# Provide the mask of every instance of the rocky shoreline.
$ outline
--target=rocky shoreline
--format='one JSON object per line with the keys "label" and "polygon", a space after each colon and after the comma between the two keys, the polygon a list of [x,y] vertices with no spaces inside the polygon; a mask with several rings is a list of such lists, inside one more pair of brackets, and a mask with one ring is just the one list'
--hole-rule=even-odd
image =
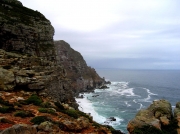
{"label": "rocky shoreline", "polygon": [[[81,92],[91,92],[96,88],[107,89],[105,80],[98,75],[94,69],[88,66],[80,53],[71,48],[69,44],[62,40],[58,41],[53,41],[54,29],[50,22],[43,14],[23,6],[23,4],[17,0],[1,0],[0,3],[0,71],[0,134],[7,134],[67,134],[71,133],[76,134],[112,134],[121,134],[121,132],[116,130],[109,126],[104,126],[97,123],[88,115],[78,110],[78,106],[74,97],[78,95]],[[152,132],[171,132],[172,134],[176,132],[180,133],[180,103],[177,103],[173,116],[170,103],[165,100],[154,101],[148,109],[140,111],[133,120],[130,121],[128,125],[128,131],[133,134],[137,133]]]}

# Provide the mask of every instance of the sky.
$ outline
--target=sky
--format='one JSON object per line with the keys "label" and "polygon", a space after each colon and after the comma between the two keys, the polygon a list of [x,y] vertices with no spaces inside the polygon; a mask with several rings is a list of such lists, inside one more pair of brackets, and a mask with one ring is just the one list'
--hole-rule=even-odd
{"label": "sky", "polygon": [[132,69],[180,69],[180,0],[20,0],[24,6],[40,12],[49,20],[50,20],[55,30],[54,40],[63,40],[70,44],[71,47],[82,54],[88,65],[94,68],[109,68]]}

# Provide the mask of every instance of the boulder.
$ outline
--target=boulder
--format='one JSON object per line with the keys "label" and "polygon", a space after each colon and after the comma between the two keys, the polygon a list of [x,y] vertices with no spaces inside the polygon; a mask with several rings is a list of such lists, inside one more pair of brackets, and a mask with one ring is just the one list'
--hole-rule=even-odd
{"label": "boulder", "polygon": [[17,125],[13,125],[13,126],[2,131],[1,134],[37,134],[37,131],[35,127],[25,124],[15,124]]}
{"label": "boulder", "polygon": [[1,68],[0,69],[0,90],[7,90],[5,91],[9,90],[13,90],[15,86],[15,78],[14,73],[10,70],[5,69]]}
{"label": "boulder", "polygon": [[134,119],[130,120],[127,126],[127,131],[128,129],[129,133],[133,133],[134,129],[137,128],[142,128],[146,126],[153,126],[158,129],[161,130],[161,126],[164,125],[169,125],[169,123],[172,118],[173,117],[172,112],[171,104],[166,100],[156,100],[146,109],[140,110],[136,115]]}
{"label": "boulder", "polygon": [[51,122],[47,121],[44,122],[42,122],[39,126],[38,124],[38,129],[42,131],[48,132],[52,132],[54,128],[54,126]]}
{"label": "boulder", "polygon": [[169,119],[171,119],[173,116],[172,111],[172,107],[170,103],[170,102],[167,101],[167,100],[161,99],[163,100],[157,100],[153,101],[153,102],[148,108],[148,110],[152,112],[156,118],[161,119],[159,118],[165,116]]}

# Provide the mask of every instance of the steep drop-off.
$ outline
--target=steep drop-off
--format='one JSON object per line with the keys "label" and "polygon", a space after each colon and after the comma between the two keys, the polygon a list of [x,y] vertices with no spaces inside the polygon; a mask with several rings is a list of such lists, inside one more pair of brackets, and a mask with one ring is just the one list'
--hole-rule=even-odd
{"label": "steep drop-off", "polygon": [[[4,134],[11,134],[31,133],[35,134],[46,133],[93,133],[111,133],[109,128],[100,125],[94,122],[91,117],[79,111],[76,111],[77,105],[74,98],[79,92],[88,90],[103,85],[104,81],[103,79],[99,77],[95,70],[87,66],[82,56],[63,41],[53,42],[54,29],[51,24],[42,14],[37,11],[24,7],[21,2],[14,0],[1,0],[0,3],[0,132]],[[38,126],[30,126],[34,124]],[[24,124],[29,124],[28,126]]]}

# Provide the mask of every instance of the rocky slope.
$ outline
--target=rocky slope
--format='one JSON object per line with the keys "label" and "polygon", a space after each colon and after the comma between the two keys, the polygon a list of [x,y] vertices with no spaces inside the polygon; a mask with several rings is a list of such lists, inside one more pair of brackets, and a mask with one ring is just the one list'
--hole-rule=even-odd
{"label": "rocky slope", "polygon": [[99,76],[94,69],[88,66],[80,53],[71,48],[69,44],[62,40],[58,41],[54,41],[57,52],[57,58],[59,62],[59,64],[63,65],[63,68],[65,68],[67,77],[70,78],[73,83],[72,84],[76,94],[77,93],[84,91],[88,91],[94,89],[94,87],[99,88],[103,85],[104,85],[105,80],[99,77]]}
{"label": "rocky slope", "polygon": [[171,134],[180,134],[180,108],[179,106],[180,102],[179,101],[176,105],[176,107],[174,110],[174,114],[173,116],[171,104],[166,100],[155,100],[147,109],[143,109],[139,111],[136,115],[134,119],[131,120],[128,124],[127,128],[130,134]]}
{"label": "rocky slope", "polygon": [[4,134],[39,133],[37,134],[54,133],[111,133],[110,128],[102,126],[96,123],[87,115],[77,110],[77,105],[74,98],[79,92],[88,90],[103,84],[104,80],[98,76],[94,69],[87,67],[86,63],[80,54],[72,49],[71,49],[69,45],[63,41],[53,42],[54,29],[49,21],[42,14],[37,11],[32,10],[25,7],[18,0],[1,0],[0,3],[0,76],[0,131]]}

